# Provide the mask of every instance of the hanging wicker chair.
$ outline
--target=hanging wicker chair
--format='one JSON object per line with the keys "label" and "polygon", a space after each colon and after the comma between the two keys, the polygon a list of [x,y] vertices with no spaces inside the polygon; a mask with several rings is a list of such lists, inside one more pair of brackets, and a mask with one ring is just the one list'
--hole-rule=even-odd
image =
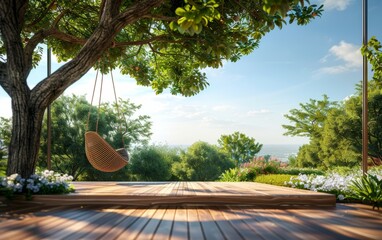
{"label": "hanging wicker chair", "polygon": [[85,132],[85,149],[86,155],[88,159],[92,166],[98,170],[105,172],[113,172],[118,170],[122,168],[128,164],[128,155],[126,149],[120,149],[116,150],[111,147],[97,132],[91,131]]}
{"label": "hanging wicker chair", "polygon": [[[96,131],[88,131],[89,124],[90,118],[90,108],[88,115],[88,119],[86,127],[85,140],[85,150],[87,158],[91,165],[96,169],[105,172],[114,172],[122,168],[127,165],[129,160],[129,156],[126,149],[122,148],[116,150],[107,143],[98,133],[98,129],[99,111],[101,103],[102,88],[103,82],[103,75],[102,73],[101,83],[97,116],[96,127]],[[113,85],[115,100],[119,117],[119,112],[116,94],[114,82],[112,72],[111,73],[111,78]],[[97,72],[91,102],[91,106],[93,103],[94,95],[97,83],[98,71]],[[122,143],[124,147],[124,141],[122,135]]]}

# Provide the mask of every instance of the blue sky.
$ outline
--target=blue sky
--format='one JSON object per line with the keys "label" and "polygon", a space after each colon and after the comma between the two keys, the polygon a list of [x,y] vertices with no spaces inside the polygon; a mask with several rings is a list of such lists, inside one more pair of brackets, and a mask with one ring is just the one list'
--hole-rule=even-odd
{"label": "blue sky", "polygon": [[[117,71],[113,72],[117,87],[117,96],[130,99],[135,103],[143,105],[138,114],[148,114],[153,122],[153,130],[152,142],[173,145],[189,145],[199,140],[215,144],[220,135],[240,131],[264,144],[302,144],[307,142],[307,138],[283,136],[284,131],[281,125],[289,123],[283,115],[293,108],[298,108],[300,103],[305,103],[311,99],[321,99],[323,94],[327,94],[331,100],[342,100],[354,93],[354,85],[362,79],[362,57],[359,52],[362,42],[362,0],[319,0],[310,2],[325,4],[323,16],[306,26],[287,25],[281,30],[276,29],[263,38],[258,49],[248,56],[235,63],[226,63],[221,69],[206,69],[210,86],[198,95],[191,97],[173,96],[167,92],[157,96],[150,88],[137,86],[134,80],[121,75]],[[382,41],[382,14],[382,0],[369,0],[369,37],[375,36]],[[67,90],[64,94],[90,95],[95,72],[91,71]],[[46,61],[44,60],[30,75],[28,82],[32,87],[46,75]],[[10,117],[10,98],[0,89],[1,116]],[[111,84],[106,87],[104,100],[113,101]],[[53,72],[60,64],[53,63]]]}

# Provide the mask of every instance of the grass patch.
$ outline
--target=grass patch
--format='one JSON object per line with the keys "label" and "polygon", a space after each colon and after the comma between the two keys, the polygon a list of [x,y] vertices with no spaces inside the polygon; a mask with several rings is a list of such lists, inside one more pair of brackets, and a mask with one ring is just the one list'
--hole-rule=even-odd
{"label": "grass patch", "polygon": [[284,183],[285,182],[289,182],[290,178],[295,175],[285,174],[269,174],[267,175],[260,175],[255,178],[255,182],[268,184],[280,186],[285,186]]}

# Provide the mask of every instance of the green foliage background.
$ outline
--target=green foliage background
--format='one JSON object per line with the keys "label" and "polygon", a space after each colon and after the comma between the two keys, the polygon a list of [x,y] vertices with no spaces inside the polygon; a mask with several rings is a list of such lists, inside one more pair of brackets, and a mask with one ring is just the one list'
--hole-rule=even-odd
{"label": "green foliage background", "polygon": [[216,146],[209,144],[205,142],[200,141],[193,144],[184,152],[180,156],[181,160],[173,164],[173,173],[179,180],[206,181],[212,181],[217,180],[222,173],[226,170],[233,167],[234,163],[227,154],[219,150]]}
{"label": "green foliage background", "polygon": [[[351,167],[360,165],[361,160],[362,142],[362,90],[361,85],[357,85],[354,94],[348,98],[340,102],[329,101],[328,97],[324,95],[322,100],[315,100],[311,99],[308,103],[300,104],[300,109],[293,109],[285,116],[292,124],[283,126],[286,130],[285,135],[296,136],[305,136],[309,137],[310,142],[300,147],[297,157],[292,163],[298,167],[313,167],[325,169],[329,169],[338,166],[346,166]],[[368,145],[368,153],[371,165],[382,165],[382,159],[382,66],[382,59],[381,44],[373,36],[367,46],[362,49],[363,54],[367,55],[369,61],[372,65],[374,73],[373,77],[368,83]]]}

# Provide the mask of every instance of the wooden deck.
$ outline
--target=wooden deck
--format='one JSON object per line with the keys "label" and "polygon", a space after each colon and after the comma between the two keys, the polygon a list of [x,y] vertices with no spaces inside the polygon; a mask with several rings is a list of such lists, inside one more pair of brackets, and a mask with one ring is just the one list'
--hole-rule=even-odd
{"label": "wooden deck", "polygon": [[55,205],[40,205],[31,202],[20,204],[13,203],[6,206],[0,206],[0,239],[105,239],[109,240],[116,239],[194,239],[198,240],[207,239],[272,239],[375,239],[382,239],[382,212],[372,211],[370,206],[355,204],[337,204],[336,208],[316,209],[267,209],[235,207],[229,206],[207,207],[157,206],[141,208],[124,205],[89,205],[85,202],[81,205],[68,205],[60,206],[60,201]]}
{"label": "wooden deck", "polygon": [[75,182],[76,193],[66,195],[36,195],[32,201],[15,200],[10,202],[0,199],[0,239],[156,239],[234,239],[378,239],[382,239],[382,211],[373,211],[371,206],[336,204],[333,195],[255,183],[187,182]]}
{"label": "wooden deck", "polygon": [[259,207],[334,207],[336,202],[334,195],[290,188],[250,182],[143,182],[74,182],[76,192],[68,195],[35,195],[33,201],[37,203],[52,204],[59,202],[62,204],[81,204],[85,202],[88,204],[110,204],[140,206],[171,205],[180,206],[212,206],[229,205]]}

